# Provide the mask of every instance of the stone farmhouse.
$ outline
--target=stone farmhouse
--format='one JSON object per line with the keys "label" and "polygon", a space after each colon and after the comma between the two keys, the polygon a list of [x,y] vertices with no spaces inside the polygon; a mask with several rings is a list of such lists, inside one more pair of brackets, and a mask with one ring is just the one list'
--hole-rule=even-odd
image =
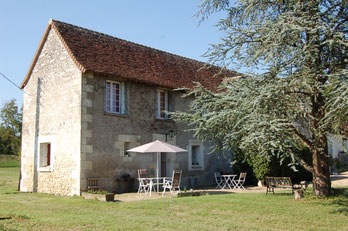
{"label": "stone farmhouse", "polygon": [[212,77],[220,70],[216,66],[198,71],[204,64],[200,62],[144,46],[55,20],[50,20],[27,74],[21,85],[25,91],[23,105],[22,158],[20,189],[25,192],[39,192],[66,195],[78,195],[87,190],[88,178],[98,178],[99,188],[111,192],[119,192],[119,179],[128,175],[132,178],[137,178],[137,169],[144,168],[148,169],[150,175],[155,175],[156,154],[127,153],[126,150],[155,140],[166,141],[188,150],[188,153],[160,153],[161,176],[171,176],[173,170],[179,169],[183,171],[182,186],[188,186],[188,176],[197,176],[197,185],[210,185],[214,183],[213,171],[231,171],[228,158],[210,154],[209,143],[203,143],[192,136],[185,124],[175,122],[167,115],[166,111],[185,111],[193,98],[182,98],[183,91],[172,91],[178,88],[192,88],[195,81],[210,89],[214,89],[222,80],[222,77]]}

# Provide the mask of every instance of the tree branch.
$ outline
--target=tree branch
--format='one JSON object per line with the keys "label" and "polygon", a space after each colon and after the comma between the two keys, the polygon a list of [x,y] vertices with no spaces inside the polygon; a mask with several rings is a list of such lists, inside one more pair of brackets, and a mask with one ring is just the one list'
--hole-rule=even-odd
{"label": "tree branch", "polygon": [[296,91],[289,91],[285,93],[288,94],[302,94],[306,96],[311,96],[311,94],[306,92]]}
{"label": "tree branch", "polygon": [[299,132],[293,125],[289,125],[290,127],[291,128],[292,128],[295,134],[302,142],[306,147],[311,148],[312,148],[312,144],[313,145],[311,141],[304,135]]}
{"label": "tree branch", "polygon": [[314,173],[314,168],[301,158],[301,157],[294,155],[294,158],[307,170],[312,173]]}

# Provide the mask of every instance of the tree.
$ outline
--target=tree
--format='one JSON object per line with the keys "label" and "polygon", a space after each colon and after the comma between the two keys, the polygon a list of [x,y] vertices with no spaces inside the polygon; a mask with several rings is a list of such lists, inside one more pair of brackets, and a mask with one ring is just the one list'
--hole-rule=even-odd
{"label": "tree", "polygon": [[[226,68],[236,67],[261,68],[257,74],[250,73],[236,77],[226,78],[217,92],[211,92],[199,84],[192,90],[188,90],[187,95],[194,96],[189,113],[175,113],[174,119],[192,124],[196,136],[201,139],[215,141],[214,151],[241,149],[244,153],[266,158],[276,154],[281,160],[289,156],[292,161],[291,165],[295,169],[298,163],[312,173],[315,194],[319,196],[329,196],[331,185],[329,171],[329,159],[327,143],[327,133],[339,134],[348,118],[347,47],[348,10],[347,1],[341,0],[310,1],[290,0],[273,0],[267,1],[259,0],[241,1],[215,0],[206,0],[201,5],[199,15],[204,22],[214,12],[222,11],[227,13],[226,18],[220,20],[217,25],[225,34],[220,44],[212,45],[205,55],[211,64],[220,65]],[[311,158],[307,158],[298,151],[305,147],[309,148]]]}
{"label": "tree", "polygon": [[18,155],[20,153],[21,143],[22,116],[22,113],[18,109],[15,98],[4,104],[0,112],[1,125],[0,128],[0,152],[6,154],[14,154]]}

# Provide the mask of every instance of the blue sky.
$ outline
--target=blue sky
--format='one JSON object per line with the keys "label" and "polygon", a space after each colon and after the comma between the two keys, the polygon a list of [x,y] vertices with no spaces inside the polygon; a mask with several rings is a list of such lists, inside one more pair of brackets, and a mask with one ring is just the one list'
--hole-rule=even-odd
{"label": "blue sky", "polygon": [[[202,61],[207,61],[201,56],[208,48],[210,43],[217,43],[222,35],[215,26],[220,15],[213,16],[207,21],[198,26],[199,20],[193,15],[198,11],[201,1],[197,0],[112,0],[62,0],[56,1],[34,0],[0,0],[1,11],[0,16],[0,71],[18,85],[22,82],[28,70],[42,36],[50,18],[59,20],[141,44],[176,54]],[[0,106],[2,107],[5,102],[13,98],[17,99],[18,105],[22,104],[23,93],[0,75]]]}

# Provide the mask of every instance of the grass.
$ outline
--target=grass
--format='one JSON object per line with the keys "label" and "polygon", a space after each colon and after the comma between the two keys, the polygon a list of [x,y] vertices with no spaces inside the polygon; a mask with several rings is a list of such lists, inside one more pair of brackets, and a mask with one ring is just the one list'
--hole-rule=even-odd
{"label": "grass", "polygon": [[0,155],[0,168],[11,167],[20,167],[20,164],[19,157],[14,155]]}
{"label": "grass", "polygon": [[108,203],[90,200],[85,200],[79,197],[70,197],[58,196],[36,193],[20,193],[16,191],[19,168],[0,168],[0,179],[5,178],[6,183],[0,186],[0,217],[13,217],[8,220],[0,220],[0,230],[172,230],[176,229],[183,230],[341,230],[348,230],[348,188],[340,195],[325,199],[319,199],[307,194],[307,198],[302,200],[294,200],[292,194],[278,192],[274,195],[267,196],[263,193],[210,195],[197,197],[167,198],[129,202],[112,202]]}

